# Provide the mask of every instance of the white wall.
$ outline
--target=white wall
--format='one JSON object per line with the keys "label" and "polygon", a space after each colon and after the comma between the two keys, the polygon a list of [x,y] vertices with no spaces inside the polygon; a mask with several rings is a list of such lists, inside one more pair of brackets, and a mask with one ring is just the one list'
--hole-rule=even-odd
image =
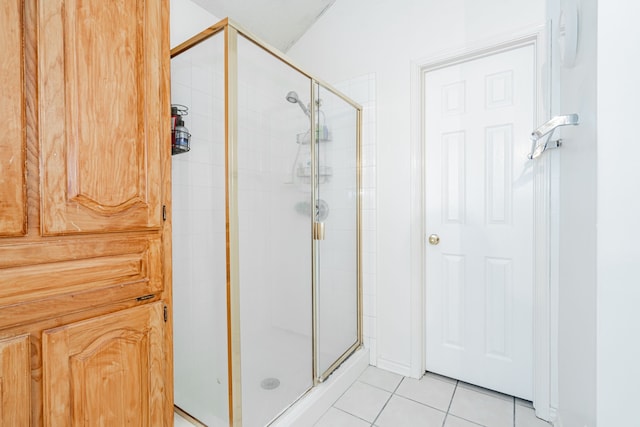
{"label": "white wall", "polygon": [[597,39],[598,61],[598,105],[597,110],[598,122],[597,137],[598,141],[597,170],[598,177],[597,226],[597,420],[600,427],[638,424],[637,406],[640,399],[640,285],[640,269],[638,265],[640,258],[640,197],[637,187],[640,182],[640,141],[637,128],[640,106],[637,99],[640,94],[640,58],[638,54],[640,4],[633,0],[600,0],[598,4],[598,34]]}
{"label": "white wall", "polygon": [[211,26],[218,22],[218,18],[207,11],[190,0],[170,0],[170,46],[173,48],[197,34],[206,28]]}
{"label": "white wall", "polygon": [[377,246],[376,250],[377,310],[373,311],[377,334],[377,348],[372,360],[381,366],[403,374],[411,374],[412,346],[410,336],[411,328],[410,201],[411,167],[410,144],[410,81],[411,61],[438,54],[448,49],[461,48],[467,44],[544,23],[545,11],[544,1],[469,0],[435,1],[394,1],[347,0],[336,2],[288,52],[289,56],[327,81],[336,82],[371,73],[376,75],[376,154]]}
{"label": "white wall", "polygon": [[[581,0],[579,4],[580,18],[580,39],[576,67],[561,70],[561,112],[579,112],[582,124],[575,128],[563,130],[564,145],[561,151],[561,195],[559,313],[559,426],[616,426],[637,424],[637,403],[640,399],[639,380],[640,341],[637,337],[640,323],[640,272],[637,267],[640,251],[637,243],[640,238],[640,202],[633,184],[640,182],[640,170],[637,166],[640,150],[637,133],[633,127],[640,113],[636,98],[640,91],[640,60],[636,54],[639,35],[635,18],[640,12],[640,6],[632,0],[603,1]],[[552,0],[550,10],[557,6]]]}
{"label": "white wall", "polygon": [[[563,147],[556,153],[560,160],[559,172],[560,176],[559,233],[558,320],[558,416],[562,426],[594,426],[596,410],[596,205],[597,156],[596,141],[596,0],[579,0],[580,22],[580,44],[575,66],[569,68],[560,64],[557,49],[554,57],[555,77],[559,78],[559,106],[553,114],[579,113],[580,126],[562,128]],[[549,1],[549,13],[556,31],[560,10],[558,6],[569,2]]]}

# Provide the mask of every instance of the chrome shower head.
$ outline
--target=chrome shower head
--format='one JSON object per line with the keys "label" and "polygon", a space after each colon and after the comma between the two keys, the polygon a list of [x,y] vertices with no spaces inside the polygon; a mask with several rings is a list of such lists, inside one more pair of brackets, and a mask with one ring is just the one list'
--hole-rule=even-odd
{"label": "chrome shower head", "polygon": [[286,98],[288,102],[293,103],[298,103],[299,101],[298,95],[295,91],[291,91],[287,93]]}
{"label": "chrome shower head", "polygon": [[299,98],[297,93],[294,91],[289,91],[286,96],[286,100],[291,103],[295,103],[299,105],[302,110],[305,114],[305,115],[310,116],[310,114],[308,110]]}

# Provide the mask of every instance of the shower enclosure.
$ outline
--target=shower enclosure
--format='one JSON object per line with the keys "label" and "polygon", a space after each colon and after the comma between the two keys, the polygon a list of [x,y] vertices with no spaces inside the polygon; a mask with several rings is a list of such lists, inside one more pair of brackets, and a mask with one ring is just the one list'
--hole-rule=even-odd
{"label": "shower enclosure", "polygon": [[192,135],[190,151],[173,157],[173,228],[175,405],[180,411],[209,426],[265,426],[316,385],[322,382],[361,345],[360,202],[359,158],[361,107],[304,71],[230,21],[225,19],[172,50],[172,103],[189,106],[189,114],[183,118]]}

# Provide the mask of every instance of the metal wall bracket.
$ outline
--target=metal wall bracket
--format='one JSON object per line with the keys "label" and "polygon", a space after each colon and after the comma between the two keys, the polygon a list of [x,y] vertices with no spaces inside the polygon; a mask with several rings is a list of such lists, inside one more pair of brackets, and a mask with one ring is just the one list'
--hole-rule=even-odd
{"label": "metal wall bracket", "polygon": [[[532,132],[530,136],[532,143],[530,154],[528,156],[529,159],[533,159],[541,155],[545,150],[560,147],[562,143],[562,139],[555,140],[551,140],[553,133],[558,127],[568,125],[579,125],[579,118],[578,114],[570,114],[556,116],[551,119]],[[546,135],[548,135],[547,139],[542,144],[537,141]]]}

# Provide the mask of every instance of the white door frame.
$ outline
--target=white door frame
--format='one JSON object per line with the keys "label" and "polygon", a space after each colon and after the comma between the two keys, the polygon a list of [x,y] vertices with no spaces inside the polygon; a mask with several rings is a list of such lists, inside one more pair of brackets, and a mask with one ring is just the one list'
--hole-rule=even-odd
{"label": "white door frame", "polygon": [[[411,68],[411,326],[411,377],[419,378],[425,370],[425,278],[425,266],[426,244],[424,194],[423,96],[424,90],[423,73],[427,71],[455,64],[516,47],[532,45],[535,53],[536,103],[534,110],[537,123],[541,124],[550,117],[550,70],[551,52],[549,30],[544,26],[510,34],[500,38],[466,46],[413,62]],[[533,318],[533,401],[537,416],[548,421],[555,417],[556,398],[557,382],[554,371],[555,359],[552,353],[552,336],[556,335],[551,309],[553,299],[552,284],[557,284],[557,212],[551,210],[551,206],[556,204],[558,167],[556,155],[552,150],[534,160],[534,265]],[[519,136],[528,139],[528,135]]]}

